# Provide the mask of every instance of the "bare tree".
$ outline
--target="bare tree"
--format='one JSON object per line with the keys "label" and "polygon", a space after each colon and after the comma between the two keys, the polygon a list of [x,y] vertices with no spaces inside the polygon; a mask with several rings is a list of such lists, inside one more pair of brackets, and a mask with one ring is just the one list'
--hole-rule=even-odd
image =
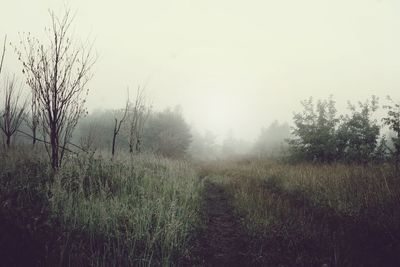
{"label": "bare tree", "polygon": [[144,127],[146,121],[150,113],[150,107],[146,105],[145,100],[144,92],[145,88],[138,87],[135,101],[132,106],[132,108],[129,112],[130,125],[129,126],[129,152],[132,154],[134,150],[138,153],[140,153]]}
{"label": "bare tree", "polygon": [[80,141],[80,148],[82,148],[82,150],[94,155],[95,151],[96,153],[98,142],[96,137],[97,127],[92,123],[91,123],[88,128],[85,135],[81,136]]}
{"label": "bare tree", "polygon": [[[4,58],[6,50],[6,45],[7,35],[5,35],[3,46],[2,52],[0,60],[0,74],[1,74],[3,66]],[[3,140],[2,144],[4,145],[4,141],[2,137],[2,142]],[[1,112],[0,114],[1,116]]]}
{"label": "bare tree", "polygon": [[[130,103],[129,102],[129,94],[126,103],[125,108],[122,110],[117,111],[114,115],[114,122],[115,120],[113,132],[112,147],[112,158],[113,158],[115,154],[115,150],[116,138],[120,131],[121,127],[125,120],[126,120],[129,108]],[[122,115],[119,119],[118,117],[118,113],[121,114],[122,112]]]}
{"label": "bare tree", "polygon": [[1,74],[3,66],[4,58],[6,50],[6,46],[7,34],[4,39],[3,47],[2,51],[3,49],[2,54],[0,60],[0,74]]}
{"label": "bare tree", "polygon": [[11,144],[11,140],[13,136],[17,131],[21,124],[24,118],[24,114],[26,106],[26,101],[21,98],[22,88],[22,84],[18,90],[16,88],[16,80],[14,75],[12,78],[6,78],[5,82],[4,103],[4,108],[1,113],[2,117],[0,120],[0,128],[5,136],[6,140],[5,145],[9,148]]}
{"label": "bare tree", "polygon": [[34,148],[37,140],[37,134],[38,128],[40,121],[39,112],[38,99],[34,94],[34,92],[32,92],[30,107],[30,111],[28,115],[27,113],[26,119],[26,123],[29,128],[30,128],[32,136],[32,145]]}
{"label": "bare tree", "polygon": [[44,132],[44,138],[49,140],[50,146],[46,143],[46,148],[49,153],[52,169],[57,170],[60,166],[70,139],[80,117],[86,113],[84,105],[88,91],[86,85],[92,76],[91,69],[95,61],[92,51],[92,45],[73,45],[72,38],[69,33],[73,19],[68,9],[63,16],[59,18],[50,10],[51,26],[47,31],[49,43],[43,43],[27,34],[22,42],[22,49],[17,51],[20,60],[23,66],[23,71],[26,75],[28,84],[32,90],[32,94],[37,104],[38,113]]}

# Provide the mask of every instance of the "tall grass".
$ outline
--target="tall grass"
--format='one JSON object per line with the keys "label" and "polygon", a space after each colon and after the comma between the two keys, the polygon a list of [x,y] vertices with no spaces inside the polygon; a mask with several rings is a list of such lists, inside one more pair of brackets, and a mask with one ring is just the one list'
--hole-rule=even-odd
{"label": "tall grass", "polygon": [[259,160],[242,160],[221,162],[204,167],[209,172],[224,177],[238,214],[243,217],[243,224],[253,238],[253,252],[258,260],[255,264],[265,264],[291,266],[320,266],[325,263],[331,266],[395,266],[399,263],[400,241],[400,179],[396,175],[392,166],[386,165],[359,166],[351,165],[319,165],[307,164],[291,165]]}
{"label": "tall grass", "polygon": [[[199,223],[198,213],[200,196],[202,188],[195,172],[188,162],[167,159],[149,155],[119,158],[112,162],[108,160],[83,156],[71,158],[54,177],[52,183],[50,173],[42,159],[35,159],[30,156],[8,155],[5,164],[0,165],[0,174],[3,181],[9,176],[15,180],[33,180],[42,175],[47,182],[36,188],[43,198],[38,199],[46,209],[46,230],[55,233],[51,236],[44,237],[46,243],[43,247],[44,256],[39,261],[45,264],[71,266],[130,266],[173,265],[178,264],[187,257],[190,249],[190,239]],[[23,210],[29,201],[21,201],[13,206]],[[10,185],[2,182],[2,192],[10,191]],[[11,193],[1,201],[5,202],[14,197]],[[26,162],[32,162],[32,166],[26,167]],[[32,217],[44,216],[41,212]],[[31,176],[35,171],[37,175]]]}

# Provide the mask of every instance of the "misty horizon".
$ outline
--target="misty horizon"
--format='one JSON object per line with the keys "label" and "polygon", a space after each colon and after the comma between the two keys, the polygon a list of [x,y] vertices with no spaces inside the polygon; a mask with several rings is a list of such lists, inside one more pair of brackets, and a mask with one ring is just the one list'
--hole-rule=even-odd
{"label": "misty horizon", "polygon": [[[299,102],[312,96],[316,99],[334,96],[339,112],[345,112],[348,100],[354,102],[363,101],[372,95],[377,95],[383,100],[387,94],[399,100],[398,88],[400,84],[397,73],[400,69],[400,38],[397,32],[400,20],[396,12],[400,10],[400,3],[393,1],[355,1],[255,1],[249,4],[226,1],[203,1],[199,2],[175,1],[164,2],[160,1],[135,2],[127,1],[102,2],[94,1],[43,1],[37,4],[26,1],[16,1],[7,5],[1,16],[0,32],[8,34],[8,42],[15,44],[19,42],[18,32],[28,32],[41,37],[48,20],[48,8],[60,12],[66,4],[75,14],[73,29],[74,35],[77,39],[93,41],[98,57],[94,70],[94,76],[88,85],[90,91],[87,101],[88,110],[122,108],[126,97],[126,88],[130,87],[132,94],[138,86],[145,86],[148,99],[156,110],[181,106],[185,118],[191,126],[201,132],[210,131],[222,139],[232,131],[236,138],[251,142],[258,136],[262,127],[266,127],[275,120],[292,123],[293,112],[302,108]],[[21,73],[21,67],[12,50],[9,46],[5,61],[7,72]]]}

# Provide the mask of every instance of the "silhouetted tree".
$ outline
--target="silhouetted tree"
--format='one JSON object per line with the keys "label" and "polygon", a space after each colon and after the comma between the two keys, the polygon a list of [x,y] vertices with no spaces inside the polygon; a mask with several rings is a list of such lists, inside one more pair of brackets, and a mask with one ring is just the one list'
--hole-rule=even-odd
{"label": "silhouetted tree", "polygon": [[[119,134],[121,127],[127,117],[128,112],[129,108],[129,96],[128,96],[125,107],[122,111],[120,110],[115,112],[114,115],[114,125],[112,143],[112,158],[114,157],[115,153],[115,148],[117,135]],[[122,117],[118,115],[122,113]]]}
{"label": "silhouetted tree", "polygon": [[134,149],[138,154],[141,150],[144,127],[145,123],[148,118],[150,114],[150,107],[146,105],[145,100],[144,92],[144,88],[139,87],[137,90],[135,101],[134,103],[130,105],[131,107],[128,114],[129,120],[129,153],[133,153]]}
{"label": "silhouetted tree", "polygon": [[338,121],[336,114],[335,102],[333,100],[331,96],[328,100],[319,100],[315,107],[312,98],[301,102],[303,106],[303,112],[294,114],[294,123],[295,125],[292,130],[293,138],[288,140],[292,154],[292,156],[308,160],[323,162],[330,162],[336,159],[336,129]]}
{"label": "silhouetted tree", "polygon": [[32,146],[34,147],[36,143],[37,139],[37,135],[38,127],[40,122],[38,100],[36,96],[34,95],[35,91],[32,91],[30,106],[30,111],[28,115],[27,113],[26,119],[26,123],[29,128],[30,128],[32,136]]}
{"label": "silhouetted tree", "polygon": [[211,131],[207,131],[203,134],[200,133],[196,131],[192,134],[192,141],[188,150],[190,154],[194,159],[203,160],[208,160],[217,159],[218,155],[218,145],[216,144],[216,140],[217,136],[213,133]]}
{"label": "silhouetted tree", "polygon": [[346,116],[341,127],[341,135],[343,138],[346,147],[344,153],[346,160],[349,161],[361,163],[366,163],[372,159],[373,159],[375,150],[377,146],[378,139],[380,131],[380,128],[376,120],[372,118],[372,114],[378,109],[378,99],[375,95],[370,100],[366,100],[364,103],[360,102],[358,103],[359,109],[355,106],[349,103],[349,108],[352,112],[350,116]]}
{"label": "silhouetted tree", "polygon": [[281,124],[277,121],[272,122],[267,128],[262,128],[260,134],[255,142],[253,150],[256,154],[260,155],[277,156],[282,155],[285,149],[287,149],[287,144],[286,140],[290,137],[290,128],[288,124],[284,123]]}
{"label": "silhouetted tree", "polygon": [[393,145],[395,150],[391,152],[394,158],[396,169],[396,171],[399,171],[400,157],[400,103],[393,101],[388,95],[388,101],[391,103],[383,107],[387,110],[387,116],[382,119],[384,124],[388,126],[395,134],[392,138]]}
{"label": "silhouetted tree", "polygon": [[221,152],[223,157],[233,156],[233,155],[237,154],[236,152],[236,148],[238,141],[235,137],[232,129],[230,129],[222,141]]}
{"label": "silhouetted tree", "polygon": [[80,137],[79,143],[81,148],[89,153],[94,154],[97,148],[98,143],[97,142],[97,130],[96,125],[92,124],[89,124],[89,126],[86,130],[85,134]]}
{"label": "silhouetted tree", "polygon": [[4,42],[2,48],[2,53],[0,59],[0,74],[1,74],[3,66],[4,58],[6,50],[6,44],[7,34],[4,38]]}
{"label": "silhouetted tree", "polygon": [[27,83],[31,88],[33,96],[37,102],[38,108],[38,112],[44,131],[44,138],[49,139],[50,148],[46,145],[51,161],[51,165],[54,170],[58,169],[62,162],[65,152],[74,129],[79,119],[86,111],[84,105],[88,90],[86,86],[92,76],[90,71],[95,61],[92,51],[92,46],[75,46],[69,33],[73,18],[68,9],[61,18],[57,17],[54,13],[50,11],[51,23],[51,27],[46,30],[49,38],[49,43],[44,43],[33,37],[27,34],[22,42],[22,49],[17,51],[19,58],[23,65],[23,71],[26,75]]}
{"label": "silhouetted tree", "polygon": [[175,108],[175,110],[168,109],[162,112],[151,115],[145,131],[146,146],[153,152],[169,157],[179,158],[184,156],[191,142],[191,138],[190,127],[185,121],[179,108]]}
{"label": "silhouetted tree", "polygon": [[377,144],[377,146],[374,152],[373,157],[374,162],[378,163],[382,163],[387,161],[390,157],[389,152],[389,147],[387,143],[386,136],[384,135],[382,135]]}
{"label": "silhouetted tree", "polygon": [[8,149],[10,146],[12,137],[17,131],[23,121],[26,104],[25,100],[21,99],[22,86],[18,89],[16,89],[16,80],[14,75],[12,78],[7,78],[5,82],[5,86],[3,102],[4,107],[0,113],[1,116],[0,121],[0,127],[6,139],[5,143]]}
{"label": "silhouetted tree", "polygon": [[2,52],[0,60],[0,75],[1,73],[3,68],[3,64],[6,51],[6,46],[7,34],[4,38],[4,44],[3,42]]}

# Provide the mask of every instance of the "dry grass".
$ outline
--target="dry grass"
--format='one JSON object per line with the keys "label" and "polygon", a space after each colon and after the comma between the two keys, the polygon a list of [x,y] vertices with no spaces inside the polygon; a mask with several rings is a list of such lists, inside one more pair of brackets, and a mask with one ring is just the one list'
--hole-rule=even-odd
{"label": "dry grass", "polygon": [[253,159],[219,162],[204,166],[203,172],[209,175],[218,175],[229,190],[237,212],[243,219],[243,224],[255,241],[253,245],[254,257],[259,259],[258,264],[309,266],[320,266],[325,263],[331,266],[396,266],[399,261],[398,255],[400,242],[399,230],[400,212],[400,178],[396,176],[393,167],[389,165],[357,166],[353,165],[319,165],[307,164],[291,165]]}

